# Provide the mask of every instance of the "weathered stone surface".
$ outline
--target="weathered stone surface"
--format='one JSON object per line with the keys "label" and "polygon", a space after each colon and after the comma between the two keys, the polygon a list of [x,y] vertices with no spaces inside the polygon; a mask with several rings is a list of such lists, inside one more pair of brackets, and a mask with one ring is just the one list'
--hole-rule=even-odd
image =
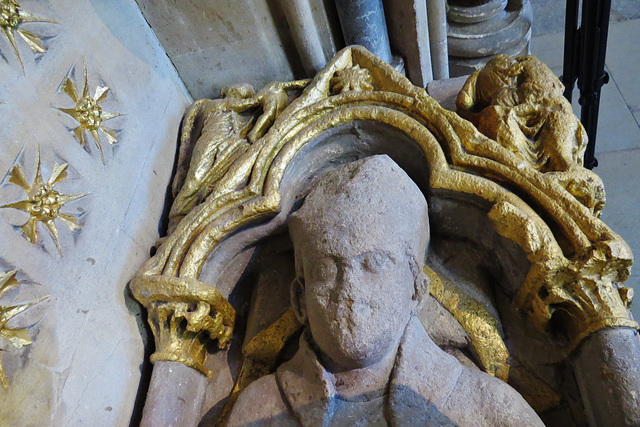
{"label": "weathered stone surface", "polygon": [[286,81],[305,74],[288,27],[284,12],[278,2],[263,0],[248,0],[229,2],[211,2],[207,0],[176,1],[170,0],[138,0],[140,8],[194,98],[206,98],[217,97],[223,87],[245,81],[259,88],[272,81]]}
{"label": "weathered stone surface", "polygon": [[450,76],[454,77],[469,74],[481,68],[494,56],[498,54],[506,54],[514,56],[528,55],[531,36],[532,12],[530,1],[526,0],[515,2],[509,2],[502,0],[492,0],[481,4],[472,4],[462,3],[452,5],[447,15],[449,21],[448,40]]}
{"label": "weathered stone surface", "polygon": [[521,40],[526,37],[530,41],[530,31],[532,18],[530,5],[527,1],[524,7],[514,11],[503,11],[488,20],[470,25],[451,23],[448,30],[449,54],[456,57],[471,58],[484,57],[501,53]]}
{"label": "weathered stone surface", "polygon": [[384,8],[381,0],[338,0],[336,3],[343,34],[346,45],[358,44],[363,46],[376,55],[388,63],[392,60]]}
{"label": "weathered stone surface", "polygon": [[576,377],[585,408],[586,415],[589,425],[604,425],[631,426],[640,424],[640,408],[638,404],[640,385],[640,344],[637,331],[625,328],[604,329],[595,333],[585,341],[575,355],[574,362]]}
{"label": "weathered stone surface", "polygon": [[456,97],[469,76],[462,76],[449,79],[439,80],[435,80],[429,83],[426,88],[429,95],[436,99],[442,107],[448,110],[455,111],[456,109]]}
{"label": "weathered stone surface", "polygon": [[447,17],[451,22],[466,23],[476,23],[486,21],[499,14],[507,6],[508,0],[491,0],[483,4],[475,6],[460,6],[455,4],[450,4],[447,13]]}
{"label": "weathered stone surface", "polygon": [[467,346],[468,342],[468,336],[460,324],[455,319],[438,301],[429,296],[418,316],[425,329],[433,341],[441,348],[463,348]]}
{"label": "weathered stone surface", "polygon": [[[24,65],[24,72],[3,39],[0,49],[5,60],[0,61],[0,113],[2,128],[0,151],[0,206],[25,199],[25,190],[9,182],[11,168],[19,165],[29,185],[34,181],[39,146],[42,179],[48,180],[57,164],[68,163],[67,177],[54,186],[60,193],[86,196],[66,203],[59,212],[75,217],[82,228],[71,230],[59,219],[55,219],[61,254],[43,222],[36,225],[38,237],[32,245],[20,228],[30,215],[17,209],[0,208],[0,272],[16,270],[21,287],[3,297],[2,303],[22,303],[47,295],[51,296],[14,319],[28,328],[34,343],[19,350],[13,348],[2,353],[9,383],[9,389],[0,388],[0,425],[129,425],[145,367],[144,347],[147,331],[139,305],[130,296],[125,286],[147,256],[158,235],[158,228],[174,157],[178,124],[190,99],[173,68],[133,0],[118,0],[106,2],[56,0],[49,2],[20,1],[26,11],[55,20],[58,24],[29,24],[29,31],[49,36],[43,42],[47,52],[34,55],[20,37],[16,42]],[[115,131],[118,142],[110,145],[102,130],[98,130],[104,154],[104,164],[93,139],[87,130],[84,148],[72,131],[79,123],[56,108],[74,108],[74,103],[60,88],[67,75],[81,93],[83,80],[83,58],[86,62],[89,94],[92,98],[98,86],[111,88],[100,105],[104,112],[123,114],[104,122],[104,127]]]}
{"label": "weathered stone surface", "polygon": [[404,57],[406,62],[405,68],[407,76],[415,85],[423,87],[433,79],[427,18],[426,2],[411,0],[396,1],[385,1],[385,8],[388,25],[390,42],[394,49]]}
{"label": "weathered stone surface", "polygon": [[433,74],[435,80],[444,79],[449,78],[448,54],[447,25],[446,13],[447,5],[445,0],[428,1],[427,3],[429,34],[431,51]]}
{"label": "weathered stone surface", "polygon": [[428,281],[421,269],[429,237],[428,209],[424,196],[412,180],[388,156],[373,156],[347,165],[328,173],[311,192],[300,210],[291,216],[289,227],[296,259],[296,278],[291,287],[291,301],[298,319],[305,327],[298,352],[275,372],[253,383],[242,392],[231,414],[228,425],[265,424],[293,425],[297,421],[305,425],[328,424],[382,424],[495,425],[542,425],[538,417],[517,393],[501,381],[475,369],[467,367],[435,345],[415,316],[428,289]]}

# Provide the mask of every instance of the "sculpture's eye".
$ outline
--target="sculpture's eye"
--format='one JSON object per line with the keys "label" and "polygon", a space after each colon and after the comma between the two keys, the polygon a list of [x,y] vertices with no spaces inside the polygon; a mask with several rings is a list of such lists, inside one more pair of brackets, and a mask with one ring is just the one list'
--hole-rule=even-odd
{"label": "sculpture's eye", "polygon": [[319,282],[332,282],[335,278],[337,274],[337,267],[334,261],[330,258],[326,258],[318,261],[315,265],[313,271],[313,280]]}
{"label": "sculpture's eye", "polygon": [[385,252],[366,252],[362,257],[362,266],[365,271],[372,273],[379,273],[386,270],[393,263],[393,259]]}

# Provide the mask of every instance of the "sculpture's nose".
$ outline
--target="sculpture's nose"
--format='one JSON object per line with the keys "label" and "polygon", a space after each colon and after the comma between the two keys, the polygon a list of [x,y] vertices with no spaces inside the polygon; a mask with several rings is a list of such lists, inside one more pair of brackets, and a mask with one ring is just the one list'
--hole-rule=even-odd
{"label": "sculpture's nose", "polygon": [[346,300],[357,300],[359,297],[358,293],[362,290],[362,286],[360,285],[361,279],[361,271],[354,265],[345,265],[340,271],[338,283],[334,288],[331,294],[331,301],[335,303],[340,303]]}

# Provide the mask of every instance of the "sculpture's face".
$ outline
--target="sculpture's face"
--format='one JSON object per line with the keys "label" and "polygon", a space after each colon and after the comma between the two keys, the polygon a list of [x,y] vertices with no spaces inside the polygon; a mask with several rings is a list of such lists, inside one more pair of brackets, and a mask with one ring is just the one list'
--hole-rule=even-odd
{"label": "sculpture's face", "polygon": [[400,246],[391,235],[389,239],[373,238],[371,234],[363,237],[354,245],[354,240],[346,239],[338,231],[324,230],[321,236],[307,235],[304,249],[301,253],[304,272],[304,304],[309,328],[315,342],[324,358],[328,358],[334,368],[352,369],[367,366],[378,361],[397,346],[416,303],[413,299],[415,278],[410,265],[406,248]]}

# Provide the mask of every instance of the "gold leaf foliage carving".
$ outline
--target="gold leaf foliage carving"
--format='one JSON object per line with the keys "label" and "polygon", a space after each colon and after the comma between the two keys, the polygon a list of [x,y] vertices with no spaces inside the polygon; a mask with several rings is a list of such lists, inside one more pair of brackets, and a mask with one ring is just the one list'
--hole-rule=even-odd
{"label": "gold leaf foliage carving", "polygon": [[0,30],[10,44],[12,49],[22,68],[25,69],[16,43],[15,34],[18,34],[27,44],[34,53],[44,53],[46,50],[39,36],[22,28],[22,24],[32,22],[41,22],[56,23],[56,21],[36,16],[22,9],[17,0],[0,0]]}
{"label": "gold leaf foliage carving", "polygon": [[209,371],[205,366],[207,343],[212,340],[217,340],[218,348],[228,348],[235,321],[235,311],[218,290],[196,280],[180,280],[176,278],[158,277],[145,282],[148,286],[136,296],[145,306],[152,307],[150,325],[156,341],[156,352],[152,355],[151,360],[167,360],[180,362],[197,370],[205,375],[209,375]]}
{"label": "gold leaf foliage carving", "polygon": [[54,221],[59,220],[71,230],[79,229],[81,226],[76,217],[60,212],[61,208],[67,203],[87,195],[88,194],[73,195],[63,194],[53,188],[67,177],[68,164],[55,164],[50,177],[48,181],[44,181],[42,176],[40,155],[39,148],[36,155],[36,170],[33,182],[29,185],[19,165],[13,166],[9,174],[9,182],[22,188],[26,194],[26,199],[16,202],[4,204],[0,208],[14,208],[29,214],[27,222],[20,227],[25,237],[30,243],[35,244],[38,239],[38,223],[43,223],[52,237],[60,254],[63,253],[59,242],[57,226]]}
{"label": "gold leaf foliage carving", "polygon": [[73,82],[69,77],[65,77],[60,90],[67,95],[76,105],[70,108],[65,108],[59,107],[58,109],[73,118],[79,125],[72,131],[83,148],[86,144],[85,132],[89,133],[95,142],[99,151],[101,159],[104,165],[104,156],[100,133],[103,133],[109,144],[112,145],[118,142],[115,131],[105,127],[103,122],[122,115],[119,113],[110,113],[103,110],[100,103],[107,99],[110,88],[105,86],[97,86],[93,96],[90,95],[87,73],[86,61],[83,61],[83,80],[81,92],[78,92]]}
{"label": "gold leaf foliage carving", "polygon": [[[48,298],[47,296],[42,298],[25,304],[9,305],[0,304],[0,340],[7,340],[15,349],[20,349],[25,346],[32,344],[33,342],[28,333],[27,329],[13,329],[8,327],[7,324],[11,319],[31,307]],[[19,284],[15,278],[16,271],[11,271],[0,273],[0,299],[8,291],[19,286]],[[0,347],[0,383],[4,388],[8,388],[9,384],[2,363],[2,350]]]}

